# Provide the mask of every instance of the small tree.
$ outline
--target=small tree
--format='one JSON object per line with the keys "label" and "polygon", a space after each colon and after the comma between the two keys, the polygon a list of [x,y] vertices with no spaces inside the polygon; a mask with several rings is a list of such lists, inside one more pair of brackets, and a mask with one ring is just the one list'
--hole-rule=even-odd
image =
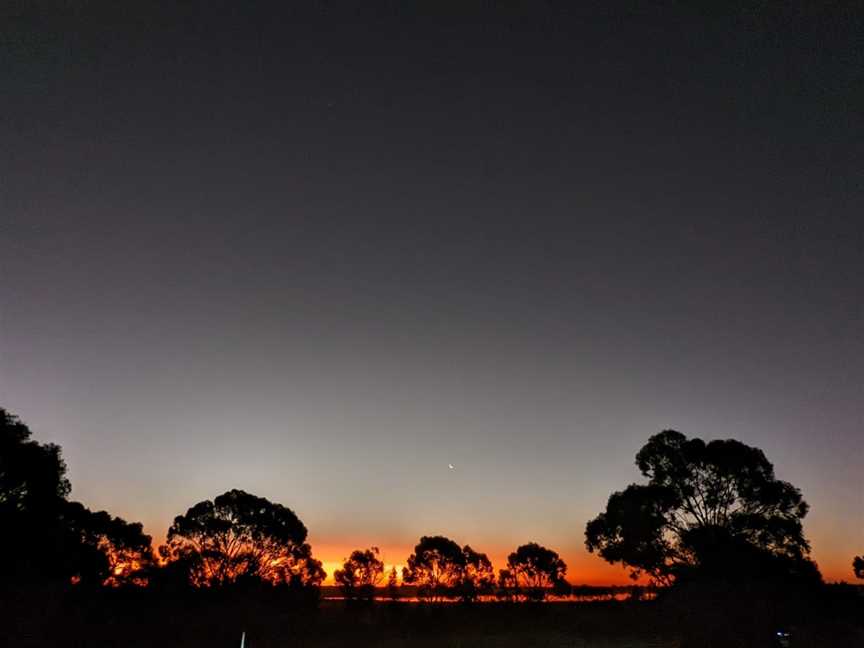
{"label": "small tree", "polygon": [[400,597],[397,571],[394,565],[389,572],[387,584],[387,592],[388,598],[392,601],[397,601]]}
{"label": "small tree", "polygon": [[517,586],[529,600],[543,600],[550,589],[558,589],[563,587],[567,566],[557,553],[536,543],[530,543],[519,547],[508,557],[508,569]]}
{"label": "small tree", "polygon": [[341,587],[344,594],[349,600],[373,600],[375,595],[375,589],[382,579],[385,564],[378,558],[379,550],[376,546],[365,550],[354,550],[349,558],[344,561],[342,569],[334,571],[334,580]]}
{"label": "small tree", "polygon": [[864,579],[864,555],[859,557],[855,557],[853,561],[853,569],[856,577],[860,579]]}
{"label": "small tree", "polygon": [[474,551],[470,546],[466,545],[462,550],[463,556],[463,563],[460,577],[457,587],[461,602],[468,603],[476,601],[479,596],[487,594],[493,591],[495,582],[494,572],[491,562],[486,554]]}
{"label": "small tree", "polygon": [[499,600],[506,601],[512,601],[516,599],[518,595],[518,586],[514,575],[512,571],[508,569],[500,569],[497,583],[496,596]]}

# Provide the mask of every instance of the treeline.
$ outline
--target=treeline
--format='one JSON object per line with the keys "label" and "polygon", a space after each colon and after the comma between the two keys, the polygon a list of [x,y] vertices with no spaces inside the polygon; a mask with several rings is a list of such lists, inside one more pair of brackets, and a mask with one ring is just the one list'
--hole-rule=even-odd
{"label": "treeline", "polygon": [[[155,549],[141,526],[70,500],[70,486],[59,446],[35,442],[27,425],[0,407],[0,559],[5,589],[47,582],[81,589],[110,587],[179,590],[242,588],[274,588],[303,600],[317,601],[325,573],[307,541],[307,528],[290,508],[240,490],[231,490],[211,500],[199,502],[173,520],[164,545]],[[762,451],[733,440],[703,442],[669,430],[651,437],[635,461],[648,483],[632,485],[611,495],[605,510],[585,526],[586,547],[611,563],[627,565],[634,576],[647,575],[654,584],[769,582],[789,585],[816,586],[822,582],[818,569],[809,557],[810,546],[803,534],[802,520],[809,509],[797,488],[778,479]],[[423,536],[401,572],[401,582],[424,601],[472,601],[493,596],[503,600],[543,600],[548,594],[572,594],[565,563],[554,550],[530,542],[515,549],[496,574],[487,555],[442,536]],[[355,550],[332,576],[348,599],[399,598],[403,593],[395,568],[386,573],[376,547]],[[854,574],[864,578],[864,557],[853,561]]]}

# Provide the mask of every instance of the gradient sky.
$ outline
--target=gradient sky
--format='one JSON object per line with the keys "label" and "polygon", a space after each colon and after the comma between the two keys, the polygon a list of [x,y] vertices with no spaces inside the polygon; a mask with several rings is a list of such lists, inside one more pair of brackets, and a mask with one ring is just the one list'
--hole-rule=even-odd
{"label": "gradient sky", "polygon": [[619,13],[538,2],[476,11],[448,3],[383,3],[381,12],[329,4],[200,2],[85,3],[34,3],[4,12],[0,89],[0,404],[23,418],[41,440],[61,443],[77,500],[142,523],[160,541],[175,514],[235,486],[294,508],[309,528],[315,554],[331,566],[354,548],[378,544],[388,563],[401,563],[420,534],[441,533],[489,553],[498,564],[516,545],[533,539],[558,550],[569,563],[572,582],[622,582],[626,573],[583,551],[583,524],[602,509],[610,492],[639,479],[633,456],[650,435],[668,427],[708,439],[733,437],[764,449],[780,476],[801,488],[812,507],[805,527],[825,576],[850,579],[852,556],[864,550],[864,122],[862,14],[764,8],[749,2],[713,15],[670,5]]}

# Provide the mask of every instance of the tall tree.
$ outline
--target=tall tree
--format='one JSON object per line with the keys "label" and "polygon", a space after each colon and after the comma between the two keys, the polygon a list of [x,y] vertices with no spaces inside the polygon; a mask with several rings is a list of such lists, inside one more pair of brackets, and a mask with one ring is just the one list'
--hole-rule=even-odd
{"label": "tall tree", "polygon": [[365,550],[356,550],[344,561],[342,569],[334,571],[334,581],[341,587],[344,594],[349,600],[373,600],[375,593],[375,589],[383,578],[384,564],[379,558],[379,551],[376,546]]}
{"label": "tall tree", "polygon": [[152,556],[149,536],[144,535],[140,523],[128,523],[105,512],[93,513],[80,503],[67,501],[70,487],[59,445],[34,442],[29,427],[5,409],[0,408],[0,529],[0,581],[5,583],[50,581],[65,582],[73,581],[95,585],[121,585],[142,582],[142,569],[147,567]]}
{"label": "tall tree", "polygon": [[709,572],[727,575],[755,571],[776,575],[780,573],[809,580],[819,580],[818,571],[809,558],[809,545],[803,534],[802,521],[808,510],[799,489],[775,477],[773,467],[762,451],[735,440],[716,440],[707,443],[697,438],[689,439],[679,432],[667,430],[651,437],[636,457],[636,464],[649,483],[641,485],[631,484],[625,490],[611,494],[605,511],[586,524],[586,546],[609,562],[628,565],[634,578],[644,573],[661,583],[668,584],[681,577],[692,577]]}
{"label": "tall tree", "polygon": [[555,551],[551,550],[536,543],[529,543],[519,547],[508,556],[507,569],[515,587],[531,600],[543,600],[550,591],[560,589],[565,582],[566,564]]}
{"label": "tall tree", "polygon": [[231,490],[211,500],[202,501],[190,508],[185,515],[177,516],[168,532],[168,544],[161,554],[186,566],[190,583],[196,586],[218,586],[249,580],[276,585],[285,584],[318,587],[325,575],[320,562],[312,557],[310,546],[306,543],[307,529],[293,512],[286,507],[240,490]]}
{"label": "tall tree", "polygon": [[864,556],[854,557],[853,564],[853,569],[856,577],[860,579],[864,579]]}
{"label": "tall tree", "polygon": [[13,414],[0,407],[0,527],[3,531],[0,535],[0,580],[10,583],[20,580],[64,579],[61,516],[70,487],[61,453],[60,447],[54,444],[42,444],[32,439],[31,430]]}

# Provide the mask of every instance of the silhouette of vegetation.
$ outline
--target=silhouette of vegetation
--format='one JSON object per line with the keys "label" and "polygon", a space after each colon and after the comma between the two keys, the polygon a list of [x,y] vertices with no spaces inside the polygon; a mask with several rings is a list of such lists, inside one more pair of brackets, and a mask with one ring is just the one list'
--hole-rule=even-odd
{"label": "silhouette of vegetation", "polygon": [[387,597],[392,601],[396,601],[400,598],[400,594],[397,571],[395,566],[393,566],[388,574],[387,587]]}
{"label": "silhouette of vegetation", "polygon": [[479,596],[493,593],[495,582],[494,572],[491,562],[486,554],[474,551],[469,545],[465,545],[462,550],[464,563],[457,587],[457,591],[461,601],[467,603],[476,601]]}
{"label": "silhouette of vegetation", "polygon": [[93,512],[77,502],[70,502],[65,507],[63,516],[71,561],[69,570],[75,572],[71,578],[82,585],[142,586],[147,584],[147,575],[152,566],[151,537],[144,534],[140,523],[129,523],[104,511]]}
{"label": "silhouette of vegetation", "polygon": [[417,585],[419,598],[428,601],[438,601],[448,598],[458,598],[464,602],[474,601],[479,595],[492,592],[494,584],[494,574],[491,563],[486,554],[475,552],[469,545],[461,548],[454,541],[442,536],[423,536],[415,547],[414,553],[408,558],[407,565],[403,570],[403,583]]}
{"label": "silhouette of vegetation", "polygon": [[497,599],[501,601],[515,601],[518,596],[518,588],[515,576],[510,569],[503,568],[499,570],[495,593]]}
{"label": "silhouette of vegetation", "polygon": [[344,561],[342,569],[334,571],[334,580],[341,588],[345,597],[351,600],[373,600],[375,593],[375,589],[382,580],[384,569],[384,563],[378,558],[379,552],[377,546],[364,550],[354,550],[349,558]]}
{"label": "silhouette of vegetation", "polygon": [[567,568],[565,563],[556,552],[536,543],[529,543],[519,547],[508,556],[507,566],[510,576],[510,580],[517,592],[532,601],[543,601],[550,589],[557,593],[563,593],[567,588],[565,577]]}
{"label": "silhouette of vegetation", "polygon": [[213,499],[200,502],[189,509],[185,515],[177,516],[168,532],[168,544],[160,549],[164,558],[178,563],[185,572],[189,583],[195,586],[220,586],[241,583],[260,583],[301,587],[318,587],[325,576],[321,563],[312,557],[310,546],[306,543],[307,529],[293,512],[286,507],[240,490],[231,490]]}
{"label": "silhouette of vegetation", "polygon": [[776,478],[773,467],[762,451],[734,440],[717,440],[706,443],[698,438],[689,439],[679,432],[667,430],[652,437],[636,456],[636,464],[649,483],[644,485],[633,484],[609,497],[606,510],[586,525],[586,547],[611,563],[621,563],[630,567],[635,578],[644,572],[659,583],[669,584],[680,578],[693,579],[701,575],[728,578],[753,576],[790,578],[817,583],[821,578],[815,565],[809,559],[809,545],[803,535],[802,520],[809,509],[797,487]]}
{"label": "silhouette of vegetation", "polygon": [[859,557],[855,557],[853,561],[853,569],[856,577],[860,579],[864,579],[864,555]]}
{"label": "silhouette of vegetation", "polygon": [[105,512],[92,512],[81,504],[67,500],[70,489],[60,447],[54,444],[41,444],[33,440],[31,430],[14,415],[0,407],[0,526],[5,530],[0,536],[0,560],[4,583],[73,582],[85,585],[113,585],[145,584],[143,573],[150,565],[152,554],[149,536],[143,534],[141,523],[128,523]]}
{"label": "silhouette of vegetation", "polygon": [[0,408],[0,526],[4,531],[0,535],[0,562],[4,582],[11,583],[20,581],[49,580],[63,578],[63,548],[58,541],[62,531],[61,518],[70,486],[59,446],[52,444],[41,444],[31,439],[32,433],[26,424],[4,409]]}

